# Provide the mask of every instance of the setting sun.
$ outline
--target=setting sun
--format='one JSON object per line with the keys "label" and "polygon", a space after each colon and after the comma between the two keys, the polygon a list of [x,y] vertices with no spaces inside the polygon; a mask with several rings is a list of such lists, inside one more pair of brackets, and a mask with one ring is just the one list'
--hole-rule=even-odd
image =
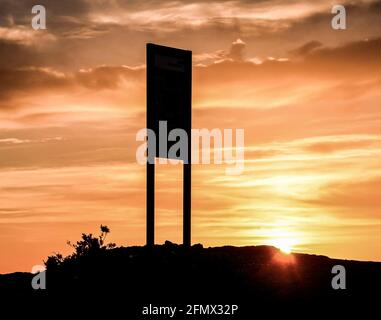
{"label": "setting sun", "polygon": [[274,246],[280,249],[283,253],[290,254],[292,251],[292,241],[289,239],[276,239],[274,242]]}
{"label": "setting sun", "polygon": [[293,220],[287,220],[283,219],[281,220],[269,221],[269,225],[275,226],[265,229],[261,233],[261,237],[267,240],[264,240],[265,244],[276,247],[286,254],[289,254],[307,243],[309,236],[304,232],[299,230],[295,226]]}

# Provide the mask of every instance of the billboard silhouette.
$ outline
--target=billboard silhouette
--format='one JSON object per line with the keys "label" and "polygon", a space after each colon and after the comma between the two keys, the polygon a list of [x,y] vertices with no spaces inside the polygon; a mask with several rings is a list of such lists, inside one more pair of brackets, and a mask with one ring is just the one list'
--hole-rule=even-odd
{"label": "billboard silhouette", "polygon": [[[171,147],[176,141],[167,141],[167,137],[160,137],[160,122],[165,120],[168,132],[174,129],[183,129],[187,134],[188,140],[186,157],[179,158],[184,161],[183,172],[183,244],[190,247],[191,241],[191,142],[191,107],[192,65],[192,52],[190,51],[148,43],[146,48],[147,60],[147,128],[154,131],[156,138],[156,147],[155,155],[148,154],[147,161],[147,245],[154,245],[154,212],[155,166],[154,161],[148,161],[154,157],[167,158],[170,156],[168,152]],[[164,148],[159,143],[165,139],[166,144]]]}

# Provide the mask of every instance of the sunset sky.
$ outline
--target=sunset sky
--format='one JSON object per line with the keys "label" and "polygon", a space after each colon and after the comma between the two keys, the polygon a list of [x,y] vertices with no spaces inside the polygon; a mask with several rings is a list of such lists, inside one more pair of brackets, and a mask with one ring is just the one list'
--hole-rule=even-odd
{"label": "sunset sky", "polygon": [[[193,229],[192,241],[206,246],[229,245],[289,245],[293,251],[320,254],[341,258],[381,261],[381,1],[340,1],[347,9],[347,30],[336,31],[331,28],[333,1],[265,0],[206,1],[92,0],[37,1],[47,9],[47,30],[33,30],[31,9],[36,1],[22,0],[0,0],[0,273],[27,271],[55,252],[70,253],[66,241],[78,240],[82,232],[97,234],[101,222],[111,229],[109,240],[122,246],[145,244],[145,167],[136,163],[135,152],[140,143],[135,140],[136,131],[145,127],[145,44],[151,42],[193,50],[193,128],[245,128],[245,171],[240,175],[226,175],[224,165],[193,165]],[[156,173],[157,189],[156,242],[181,242],[182,166],[159,165]]]}

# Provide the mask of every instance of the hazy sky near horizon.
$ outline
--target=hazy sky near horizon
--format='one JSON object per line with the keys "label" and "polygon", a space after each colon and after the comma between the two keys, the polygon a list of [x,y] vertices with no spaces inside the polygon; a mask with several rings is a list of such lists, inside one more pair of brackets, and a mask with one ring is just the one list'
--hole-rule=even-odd
{"label": "hazy sky near horizon", "polygon": [[[331,29],[332,1],[266,0],[207,1],[203,0],[180,1],[92,0],[38,1],[47,8],[47,29],[35,31],[31,26],[33,0],[0,0],[0,272],[27,271],[54,252],[70,252],[65,240],[76,241],[82,232],[97,233],[100,223],[110,226],[110,240],[120,245],[145,244],[145,167],[136,163],[135,152],[140,143],[135,141],[136,132],[145,126],[145,43],[150,42],[193,50],[193,128],[245,128],[245,171],[239,176],[227,176],[223,165],[195,165],[193,171],[193,242],[208,245],[290,245],[293,250],[342,258],[381,261],[381,1],[339,1],[347,8],[347,30],[339,31]],[[181,240],[181,166],[160,166],[157,171],[157,242]]]}

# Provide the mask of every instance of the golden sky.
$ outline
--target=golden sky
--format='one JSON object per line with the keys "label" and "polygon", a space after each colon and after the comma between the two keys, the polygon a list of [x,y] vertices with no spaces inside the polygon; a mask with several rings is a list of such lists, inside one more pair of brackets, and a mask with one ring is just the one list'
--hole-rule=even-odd
{"label": "golden sky", "polygon": [[[208,1],[204,0],[177,1],[93,0],[38,1],[47,8],[47,30],[31,29],[31,10],[34,0],[0,1],[0,272],[27,271],[54,252],[70,252],[65,240],[77,240],[82,232],[97,233],[100,223],[110,226],[110,240],[120,245],[145,244],[145,167],[136,164],[135,152],[140,143],[135,141],[136,132],[145,126],[145,43],[151,42],[193,50],[193,128],[245,128],[245,171],[241,175],[227,176],[222,165],[193,165],[193,242],[207,245],[288,245],[295,251],[328,255],[332,257],[367,260],[381,260],[381,11],[381,1],[340,1],[347,8],[347,30],[338,31],[331,28],[331,1],[265,0]],[[156,241],[181,241],[182,167],[160,165],[156,173],[157,218]]]}

